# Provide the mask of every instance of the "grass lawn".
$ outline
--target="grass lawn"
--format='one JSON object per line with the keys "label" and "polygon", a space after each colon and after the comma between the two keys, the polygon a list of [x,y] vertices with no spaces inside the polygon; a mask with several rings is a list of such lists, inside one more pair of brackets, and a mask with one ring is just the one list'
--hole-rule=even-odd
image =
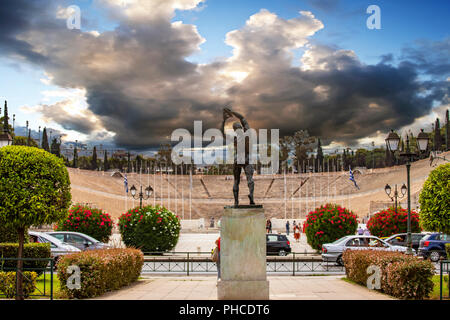
{"label": "grass lawn", "polygon": [[[433,292],[431,294],[429,299],[435,300],[439,300],[440,296],[440,277],[439,275],[435,275],[432,280],[434,284]],[[443,298],[445,299],[449,299],[449,289],[448,285],[449,285],[448,279],[448,275],[444,276],[443,283]]]}
{"label": "grass lawn", "polygon": [[[45,291],[45,296],[50,296],[50,287],[51,283],[50,274],[46,274],[45,277],[45,281],[44,278],[44,274],[40,275],[42,276],[39,276],[36,282],[36,289],[33,294],[34,295],[43,295]],[[56,299],[61,296],[60,289],[60,282],[57,276],[56,271],[53,275],[53,298]],[[39,299],[44,297],[32,297],[35,299]],[[44,292],[44,288],[45,286],[45,290]]]}

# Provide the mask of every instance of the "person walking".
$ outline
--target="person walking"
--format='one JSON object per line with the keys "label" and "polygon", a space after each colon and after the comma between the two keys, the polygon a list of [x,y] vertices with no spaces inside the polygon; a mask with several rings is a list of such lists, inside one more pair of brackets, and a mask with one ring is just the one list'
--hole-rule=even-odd
{"label": "person walking", "polygon": [[295,225],[294,228],[294,237],[297,243],[298,241],[299,243],[300,235],[300,227],[297,225]]}
{"label": "person walking", "polygon": [[361,226],[359,226],[357,230],[357,234],[359,235],[363,235],[364,230],[363,230]]}
{"label": "person walking", "polygon": [[269,233],[270,231],[270,223],[269,219],[267,220],[266,221],[266,233]]}
{"label": "person walking", "polygon": [[289,231],[290,227],[289,221],[287,221],[286,224],[286,234],[289,235]]}
{"label": "person walking", "polygon": [[269,228],[269,233],[272,233],[272,223],[270,219],[268,220]]}
{"label": "person walking", "polygon": [[217,245],[218,255],[217,262],[216,262],[218,274],[218,280],[222,279],[221,278],[220,261],[220,255],[221,257],[220,250],[220,237],[215,241],[216,247]]}

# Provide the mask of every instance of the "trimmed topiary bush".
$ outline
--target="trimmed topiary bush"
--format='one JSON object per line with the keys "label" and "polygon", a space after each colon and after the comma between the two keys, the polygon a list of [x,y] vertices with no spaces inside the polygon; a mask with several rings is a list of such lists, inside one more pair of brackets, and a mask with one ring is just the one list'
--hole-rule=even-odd
{"label": "trimmed topiary bush", "polygon": [[[0,243],[18,243],[18,235],[17,230],[10,228],[3,224],[0,224]],[[28,240],[26,236],[24,239],[25,244]],[[27,232],[27,230],[25,230],[25,235]]]}
{"label": "trimmed topiary bush", "polygon": [[[71,202],[70,183],[69,175],[62,159],[44,150],[32,147],[20,146],[5,146],[0,149],[0,224],[17,231],[19,243],[18,258],[23,257],[23,245],[25,241],[26,231],[29,226],[51,224],[63,218]],[[17,299],[23,299],[22,274],[22,260],[18,259],[17,264]]]}
{"label": "trimmed topiary bush", "polygon": [[180,229],[180,222],[177,216],[165,208],[160,206],[147,206],[142,208],[135,208],[128,211],[119,218],[119,228],[123,241],[127,247],[133,247],[141,249],[144,252],[163,252],[168,251],[174,248],[178,241]]}
{"label": "trimmed topiary bush", "polygon": [[[367,224],[367,227],[372,235],[379,237],[387,237],[399,233],[403,233],[407,232],[407,222],[408,214],[407,210],[402,208],[398,207],[396,213],[394,208],[389,208],[389,209],[378,212],[371,217]],[[417,212],[411,210],[411,233],[418,233],[422,231],[419,224],[419,216]]]}
{"label": "trimmed topiary bush", "polygon": [[335,204],[328,204],[315,209],[315,211],[311,211],[307,216],[305,226],[305,232],[307,237],[307,241],[313,249],[321,250],[324,243],[330,243],[344,236],[355,234],[357,227],[357,217],[350,211]]}
{"label": "trimmed topiary bush", "polygon": [[[70,299],[79,299],[96,297],[112,290],[116,290],[128,285],[138,280],[142,270],[144,259],[142,252],[138,250],[128,248],[126,249],[118,249],[96,250],[86,251],[68,255],[61,257],[58,263],[58,276],[61,286],[61,291]],[[81,277],[80,282],[81,288],[77,289],[75,288],[71,289],[67,287],[67,282],[72,283],[69,279],[72,275],[69,268],[71,266],[79,266],[81,273]]]}
{"label": "trimmed topiary bush", "polygon": [[428,231],[435,231],[450,234],[450,162],[439,166],[430,173],[429,176],[425,182],[419,197],[420,209],[420,219],[422,228]]}
{"label": "trimmed topiary bush", "polygon": [[102,209],[93,208],[79,204],[76,204],[69,209],[68,216],[54,228],[59,231],[70,231],[83,233],[92,237],[99,241],[107,243],[112,233],[113,223],[109,214],[102,211]]}
{"label": "trimmed topiary bush", "polygon": [[343,254],[343,259],[347,278],[366,287],[369,276],[373,279],[373,271],[368,273],[367,268],[370,266],[376,266],[380,268],[380,291],[401,299],[423,299],[429,296],[433,289],[433,283],[432,279],[435,270],[433,264],[429,261],[421,260],[414,256],[410,256],[397,252],[391,252],[371,250],[346,250]]}
{"label": "trimmed topiary bush", "polygon": [[[10,299],[15,297],[16,293],[16,272],[0,272],[0,293],[3,293],[6,297]],[[36,289],[36,281],[38,276],[36,272],[23,271],[24,276],[23,289],[23,294],[24,298],[28,298]]]}

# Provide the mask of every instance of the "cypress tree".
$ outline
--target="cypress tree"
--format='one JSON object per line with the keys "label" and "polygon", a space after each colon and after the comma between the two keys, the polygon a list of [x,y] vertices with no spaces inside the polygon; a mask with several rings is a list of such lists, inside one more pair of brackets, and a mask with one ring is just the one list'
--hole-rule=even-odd
{"label": "cypress tree", "polygon": [[77,146],[75,146],[74,150],[73,165],[74,168],[77,168],[78,162]]}
{"label": "cypress tree", "polygon": [[52,141],[50,149],[52,154],[57,155],[55,156],[60,157],[60,144],[57,139],[58,138],[54,138]]}
{"label": "cypress tree", "polygon": [[450,132],[449,115],[449,111],[447,108],[446,115],[446,150],[449,151],[450,149]]}
{"label": "cypress tree", "polygon": [[437,151],[441,150],[442,143],[442,139],[440,129],[440,123],[439,118],[437,118],[435,124],[434,141],[434,150]]}
{"label": "cypress tree", "polygon": [[129,151],[128,150],[127,157],[127,172],[129,173],[131,171],[131,167],[130,156],[131,156]]}
{"label": "cypress tree", "polygon": [[[317,156],[318,168],[322,168],[321,167],[323,163],[324,156],[323,155],[323,151],[321,145],[321,141],[319,137],[318,141],[317,152]],[[322,169],[319,171],[323,171],[323,167]]]}
{"label": "cypress tree", "polygon": [[104,171],[110,170],[109,169],[108,159],[107,156],[107,152],[105,149],[104,154]]}
{"label": "cypress tree", "polygon": [[8,122],[9,120],[7,106],[7,102],[5,99],[4,109],[3,126],[3,132],[8,133],[9,133],[9,127]]}
{"label": "cypress tree", "polygon": [[43,129],[42,144],[42,149],[44,149],[44,150],[49,152],[50,150],[48,140],[46,128]]}
{"label": "cypress tree", "polygon": [[91,166],[92,170],[97,170],[97,159],[96,146],[94,146],[93,151]]}

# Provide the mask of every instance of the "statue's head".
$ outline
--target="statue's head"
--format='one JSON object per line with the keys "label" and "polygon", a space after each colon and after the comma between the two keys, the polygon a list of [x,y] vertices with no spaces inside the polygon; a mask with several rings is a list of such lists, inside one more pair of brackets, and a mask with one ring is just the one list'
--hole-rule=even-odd
{"label": "statue's head", "polygon": [[242,129],[242,127],[241,123],[238,122],[234,122],[233,125],[233,130],[235,131],[239,129]]}

